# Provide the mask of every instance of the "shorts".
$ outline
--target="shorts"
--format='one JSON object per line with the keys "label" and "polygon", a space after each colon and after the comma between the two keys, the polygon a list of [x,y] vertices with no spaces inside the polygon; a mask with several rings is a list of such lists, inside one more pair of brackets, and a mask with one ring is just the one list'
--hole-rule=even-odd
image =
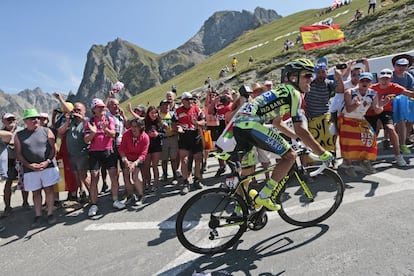
{"label": "shorts", "polygon": [[211,131],[211,135],[213,142],[217,141],[217,140],[223,131],[222,127],[220,126],[207,126],[207,130],[210,130]]}
{"label": "shorts", "polygon": [[168,161],[170,159],[176,159],[178,156],[178,135],[173,135],[175,136],[166,137],[164,138],[162,147],[162,151],[160,156],[160,160],[164,161]]}
{"label": "shorts", "polygon": [[200,153],[203,151],[203,147],[200,134],[198,130],[189,130],[179,134],[178,148],[181,150],[184,150],[188,151],[193,154]]}
{"label": "shorts", "polygon": [[377,124],[377,120],[380,120],[384,126],[388,124],[394,125],[393,124],[393,112],[391,111],[383,111],[383,112],[375,116],[365,116],[365,119],[369,122],[371,126],[375,131],[375,133],[378,133]]}
{"label": "shorts", "polygon": [[61,179],[58,168],[56,167],[52,167],[39,171],[35,171],[24,173],[24,187],[25,191],[36,191],[42,188],[44,188],[52,186],[59,182]]}
{"label": "shorts", "polygon": [[77,171],[88,170],[89,168],[89,155],[84,155],[82,156],[69,156],[70,164],[70,166],[73,171]]}
{"label": "shorts", "polygon": [[7,180],[17,180],[18,173],[16,167],[16,159],[8,159],[8,167],[7,176]]}
{"label": "shorts", "polygon": [[105,150],[103,151],[90,151],[89,154],[89,170],[94,171],[98,171],[103,164],[107,169],[113,168],[117,168],[117,157],[114,151],[112,150]]}

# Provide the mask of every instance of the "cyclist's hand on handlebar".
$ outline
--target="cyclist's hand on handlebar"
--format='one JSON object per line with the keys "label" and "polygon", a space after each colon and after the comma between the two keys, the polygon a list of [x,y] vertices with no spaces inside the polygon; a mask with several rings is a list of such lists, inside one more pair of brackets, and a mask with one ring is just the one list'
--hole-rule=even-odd
{"label": "cyclist's hand on handlebar", "polygon": [[329,163],[334,160],[334,156],[331,152],[327,151],[324,152],[324,153],[319,156],[320,160],[325,163]]}

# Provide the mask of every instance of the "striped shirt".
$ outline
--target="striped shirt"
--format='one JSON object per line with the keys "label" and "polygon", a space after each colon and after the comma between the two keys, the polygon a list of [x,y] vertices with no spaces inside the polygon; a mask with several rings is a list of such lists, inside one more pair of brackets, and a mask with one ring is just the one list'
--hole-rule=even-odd
{"label": "striped shirt", "polygon": [[334,84],[333,86],[334,81],[330,80],[325,80],[325,82],[321,83],[314,81],[311,83],[311,87],[309,92],[305,93],[305,111],[308,118],[314,118],[328,113],[329,106],[328,104],[330,97],[334,95],[334,91],[330,91],[334,89]]}

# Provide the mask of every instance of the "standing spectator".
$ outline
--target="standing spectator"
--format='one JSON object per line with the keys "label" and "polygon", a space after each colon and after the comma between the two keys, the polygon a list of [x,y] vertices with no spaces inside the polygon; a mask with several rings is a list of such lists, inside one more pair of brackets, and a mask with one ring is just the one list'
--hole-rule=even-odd
{"label": "standing spectator", "polygon": [[[121,142],[123,134],[128,126],[127,125],[128,121],[123,111],[119,106],[119,101],[115,98],[110,98],[114,95],[111,89],[105,103],[108,108],[107,116],[111,116],[114,120],[115,124],[115,137],[113,140],[113,149],[118,161],[117,163],[119,163],[122,171],[124,165],[120,158],[118,151],[118,148]],[[101,166],[101,171],[103,182],[101,193],[105,193],[108,188],[106,181],[106,170],[105,166]],[[118,173],[118,167],[117,169],[117,175]],[[117,177],[119,180],[119,175]]]}
{"label": "standing spectator", "polygon": [[181,171],[183,179],[181,194],[185,194],[189,192],[189,178],[190,174],[188,168],[188,158],[192,153],[195,164],[195,176],[193,182],[193,187],[197,189],[201,188],[201,168],[203,147],[199,130],[198,129],[199,125],[204,125],[204,117],[199,107],[193,104],[193,96],[188,92],[184,92],[181,96],[182,106],[175,111],[173,120],[174,126],[177,130],[179,134],[179,154],[181,165]]}
{"label": "standing spectator", "polygon": [[138,118],[143,120],[145,116],[146,111],[146,107],[143,105],[139,105],[133,109],[132,108],[130,103],[129,102],[127,106],[128,110],[134,118]]}
{"label": "standing spectator", "polygon": [[[411,100],[404,95],[401,95],[394,99],[393,104],[395,106],[394,123],[396,123],[396,126],[400,144],[400,148],[403,154],[407,154],[411,153],[411,152],[407,145],[407,140],[408,136],[412,130],[412,118],[409,117],[406,111],[410,109],[408,105]],[[413,62],[413,56],[406,54],[403,54],[392,57],[392,62],[394,69],[392,78],[392,82],[398,84],[402,86],[408,90],[414,91],[414,78],[408,71],[409,66],[411,66]]]}
{"label": "standing spectator", "polygon": [[[162,147],[163,138],[165,134],[165,129],[161,119],[159,115],[158,110],[155,106],[150,106],[147,110],[145,118],[145,131],[150,139],[150,145],[149,143],[148,153],[144,162],[144,184],[146,187],[150,187],[150,191],[158,193],[159,191],[159,176],[158,165],[160,158]],[[153,179],[153,185],[151,185],[151,174],[150,170],[152,167]]]}
{"label": "standing spectator", "polygon": [[238,61],[236,57],[233,57],[231,64],[232,66],[232,72],[236,72],[237,70]]}
{"label": "standing spectator", "polygon": [[68,154],[70,165],[75,177],[75,183],[77,187],[75,196],[79,190],[80,195],[80,202],[85,203],[87,199],[86,191],[89,190],[90,183],[86,173],[89,167],[89,159],[88,144],[84,140],[84,128],[86,109],[83,103],[78,102],[74,104],[73,113],[66,113],[65,118],[66,119],[64,124],[58,128],[59,136],[63,137],[62,142],[66,140],[66,147],[69,148]]}
{"label": "standing spectator", "polygon": [[178,166],[178,135],[177,131],[172,128],[172,119],[175,113],[169,110],[170,102],[167,99],[161,100],[159,110],[159,115],[164,125],[165,129],[165,136],[162,143],[162,151],[160,157],[162,161],[163,181],[166,185],[168,182],[168,162],[170,162],[173,175],[173,183],[176,183],[178,178],[177,174]]}
{"label": "standing spectator", "polygon": [[[3,200],[4,200],[5,208],[2,216],[8,216],[11,214],[12,210],[11,204],[12,184],[14,180],[17,180],[18,172],[16,168],[16,155],[14,143],[14,137],[17,132],[24,128],[18,126],[16,122],[16,118],[13,114],[9,113],[5,113],[2,117],[3,128],[1,130],[3,134],[1,135],[0,148],[0,152],[4,152],[6,157],[5,162],[7,163],[6,168],[5,175],[1,176],[6,178],[6,183],[5,181]],[[26,209],[30,208],[28,201],[28,192],[22,188],[23,207]]]}
{"label": "standing spectator", "polygon": [[42,199],[41,190],[44,189],[46,197],[47,209],[47,216],[48,224],[52,224],[56,223],[56,219],[53,214],[54,202],[54,193],[53,186],[61,179],[58,171],[54,166],[52,160],[55,156],[56,151],[55,146],[55,137],[52,131],[48,128],[40,126],[39,119],[39,114],[36,109],[24,109],[23,118],[26,128],[18,132],[14,140],[17,159],[22,163],[24,171],[24,177],[25,181],[24,186],[26,191],[32,191],[35,211],[35,218],[32,227],[38,227],[40,224],[40,219],[42,215]]}
{"label": "standing spectator", "polygon": [[356,177],[357,175],[352,165],[352,160],[360,160],[360,165],[370,173],[375,173],[376,171],[370,162],[376,160],[377,152],[376,135],[369,123],[364,117],[365,114],[370,107],[377,114],[382,112],[384,103],[390,99],[383,99],[379,102],[377,94],[374,90],[369,88],[370,84],[372,83],[373,77],[371,73],[361,73],[359,77],[359,82],[358,87],[346,90],[344,97],[345,101],[345,108],[339,118],[339,126],[341,154],[344,159],[344,165],[345,173],[351,177]]}
{"label": "standing spectator", "polygon": [[[218,95],[217,91],[212,88],[208,88],[206,98],[204,102],[204,109],[206,125],[206,129],[210,131],[212,140],[214,144],[216,142],[221,133],[219,122],[217,115],[217,110],[216,112],[215,105],[216,99]],[[205,164],[204,169],[205,171],[207,167],[207,160],[210,150],[211,149],[204,149],[204,158],[203,163]]]}
{"label": "standing spectator", "polygon": [[329,132],[329,127],[330,117],[328,104],[331,97],[332,97],[337,93],[343,93],[344,91],[342,76],[339,70],[335,70],[335,75],[336,83],[332,80],[327,79],[327,63],[316,64],[315,70],[316,78],[311,82],[311,87],[309,92],[305,94],[305,111],[308,122],[308,128],[310,132],[320,144],[325,149],[335,153],[336,137]]}
{"label": "standing spectator", "polygon": [[373,13],[375,12],[376,3],[376,0],[368,0],[369,3],[368,14],[369,15],[371,8]]}
{"label": "standing spectator", "polygon": [[[145,131],[145,126],[144,121],[138,118],[135,118],[130,121],[130,128],[123,135],[121,143],[119,147],[119,151],[121,158],[124,163],[124,170],[123,174],[127,195],[126,205],[137,203],[141,206],[144,200],[144,188],[142,182],[139,178],[139,173],[146,158],[149,145],[149,138]],[[132,177],[133,184],[139,196],[135,196],[131,182]]]}
{"label": "standing spectator", "polygon": [[105,106],[104,102],[100,99],[96,98],[92,100],[91,107],[93,115],[85,126],[85,135],[84,139],[86,143],[90,143],[89,152],[89,166],[91,178],[90,191],[90,196],[91,206],[88,212],[88,216],[92,217],[96,215],[98,211],[97,201],[98,197],[98,189],[99,173],[101,164],[105,164],[111,180],[111,188],[113,203],[113,207],[119,210],[126,208],[124,204],[118,200],[119,186],[117,168],[117,159],[113,149],[113,140],[116,134],[115,125],[113,118],[106,115]]}
{"label": "standing spectator", "polygon": [[170,102],[169,106],[169,110],[174,112],[179,106],[176,102],[176,94],[174,92],[170,91],[168,91],[167,93],[166,91],[165,99],[169,101]]}
{"label": "standing spectator", "polygon": [[[232,105],[233,99],[229,89],[225,89],[220,97],[215,97],[214,101],[214,105],[210,105],[208,113],[213,113],[217,115],[218,123],[219,121],[218,133],[221,134],[224,130],[226,126],[226,114],[232,111]],[[214,177],[218,178],[219,177],[224,173],[226,169],[224,160],[219,159],[219,168],[216,173]],[[220,148],[219,151],[221,151]]]}
{"label": "standing spectator", "polygon": [[[366,113],[366,118],[370,123],[371,125],[376,131],[378,134],[377,125],[377,120],[381,121],[385,131],[389,136],[392,144],[396,162],[398,166],[402,167],[408,165],[400,153],[400,146],[398,136],[396,132],[394,127],[393,116],[393,106],[390,100],[383,108],[383,112],[376,114],[370,110]],[[397,95],[402,94],[410,96],[414,96],[414,93],[397,84],[391,82],[392,77],[393,73],[391,69],[382,69],[379,75],[379,82],[370,87],[377,92],[379,97],[383,99],[390,99]]]}

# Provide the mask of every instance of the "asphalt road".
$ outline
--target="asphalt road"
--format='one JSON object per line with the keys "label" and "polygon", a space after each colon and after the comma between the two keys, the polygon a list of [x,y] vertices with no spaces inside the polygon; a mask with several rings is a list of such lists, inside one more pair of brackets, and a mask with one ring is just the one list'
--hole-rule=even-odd
{"label": "asphalt road", "polygon": [[[405,158],[411,165],[402,169],[392,164],[392,152],[380,150],[378,161],[373,165],[379,172],[371,175],[360,174],[354,179],[344,176],[346,190],[343,203],[333,216],[318,226],[307,228],[299,228],[288,224],[280,219],[276,213],[268,213],[270,219],[265,228],[257,232],[247,231],[236,246],[225,253],[212,256],[204,256],[192,253],[183,248],[175,237],[174,225],[176,213],[185,201],[196,192],[191,192],[185,196],[179,195],[179,189],[173,185],[164,186],[161,196],[150,195],[142,207],[133,207],[117,212],[112,208],[109,194],[102,195],[99,200],[101,215],[93,221],[87,217],[88,206],[80,209],[62,208],[57,210],[58,224],[48,227],[45,220],[41,228],[31,229],[34,211],[25,211],[19,207],[22,201],[18,191],[13,196],[14,213],[1,221],[8,228],[0,234],[0,275],[192,275],[194,271],[219,275],[414,275],[413,249],[414,239],[414,215],[412,209],[412,199],[414,195],[414,155],[410,154]],[[216,160],[209,159],[209,168],[204,177],[205,189],[223,180],[212,178],[218,167]],[[0,202],[0,208],[4,210],[4,205]]]}

